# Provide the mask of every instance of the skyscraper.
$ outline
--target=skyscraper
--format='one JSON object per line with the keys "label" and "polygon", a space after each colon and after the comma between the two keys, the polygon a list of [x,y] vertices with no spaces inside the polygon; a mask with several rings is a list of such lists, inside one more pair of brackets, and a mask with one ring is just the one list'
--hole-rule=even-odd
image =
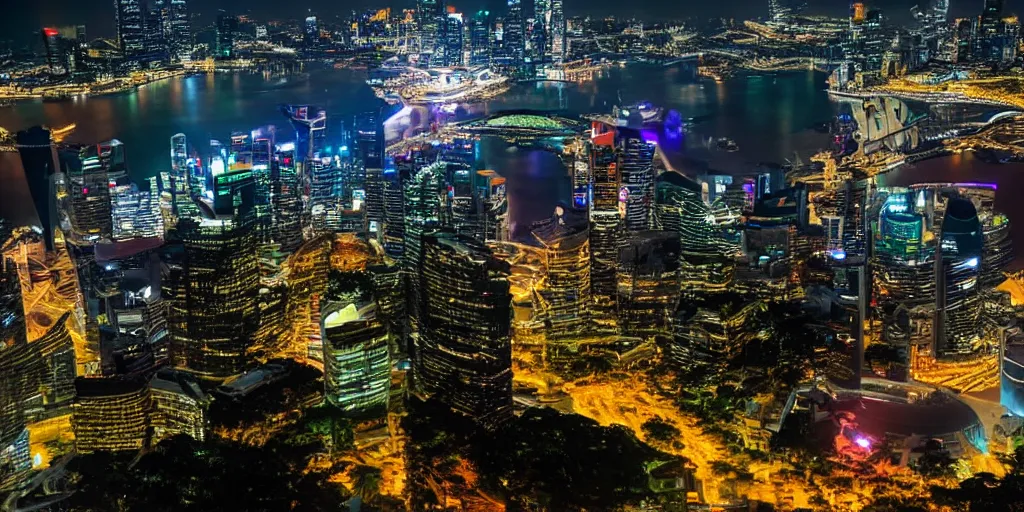
{"label": "skyscraper", "polygon": [[376,316],[377,305],[373,302],[366,304],[325,304],[322,312],[321,335],[324,346],[324,374],[327,400],[347,414],[358,417],[371,412],[383,412],[387,408],[390,384],[390,362],[387,329]]}
{"label": "skyscraper", "polygon": [[191,61],[192,39],[188,8],[185,0],[170,0],[169,31],[169,40],[172,60],[183,62]]}
{"label": "skyscraper", "polygon": [[936,258],[936,285],[935,356],[947,357],[974,351],[972,345],[979,337],[979,324],[981,312],[981,288],[979,284],[983,246],[983,233],[975,206],[969,199],[962,197],[950,197],[947,202],[944,217],[941,224],[940,249]]}
{"label": "skyscraper", "polygon": [[589,234],[589,227],[583,218],[580,223],[567,218],[572,214],[560,215],[556,214],[552,219],[535,224],[533,228],[533,235],[543,248],[542,254],[546,276],[545,287],[539,291],[543,306],[548,339],[562,339],[577,336],[582,332],[588,321],[588,315],[591,299],[591,256]]}
{"label": "skyscraper", "polygon": [[188,371],[203,379],[222,380],[242,372],[253,359],[249,346],[258,327],[257,298],[260,284],[256,242],[254,238],[251,204],[243,203],[233,214],[197,219],[180,219],[175,231],[175,238],[181,242],[168,248],[172,251],[169,274],[164,281],[163,295],[170,305],[168,318],[172,363],[177,368]]}
{"label": "skyscraper", "polygon": [[320,37],[317,17],[312,15],[305,18],[303,37],[304,45],[308,48],[316,47],[319,43],[319,37]]}
{"label": "skyscraper", "polygon": [[146,50],[145,39],[144,19],[143,10],[140,4],[140,0],[115,0],[115,26],[118,44],[123,54],[127,57],[134,57],[140,55]]}
{"label": "skyscraper", "polygon": [[218,15],[216,23],[216,51],[215,56],[218,58],[231,59],[235,57],[234,42],[235,44],[235,36],[238,29],[238,21],[237,17],[229,14],[221,9]]}
{"label": "skyscraper", "polygon": [[443,54],[443,49],[438,49],[441,45],[443,36],[445,9],[443,0],[416,0],[416,16],[420,34],[420,64],[433,65]]}
{"label": "skyscraper", "polygon": [[80,242],[90,243],[111,238],[112,232],[112,210],[111,191],[112,185],[127,184],[127,172],[124,147],[120,141],[115,139],[107,142],[91,145],[66,145],[61,147],[58,152],[61,169],[67,180],[67,204],[65,209],[71,224],[73,237]]}
{"label": "skyscraper", "polygon": [[56,205],[54,183],[55,163],[50,133],[47,129],[37,126],[16,133],[16,139],[19,155],[38,218],[47,250],[54,250],[54,240],[53,229],[58,220]]}
{"label": "skyscraper", "polygon": [[489,11],[481,10],[476,13],[472,18],[470,32],[470,60],[469,64],[472,66],[489,66],[491,62],[491,17]]}
{"label": "skyscraper", "polygon": [[448,13],[445,22],[444,38],[445,42],[444,57],[444,66],[461,66],[463,63],[463,54],[464,38],[463,33],[464,23],[462,13]]}
{"label": "skyscraper", "polygon": [[145,36],[144,37],[146,54],[154,57],[158,57],[162,59],[169,58],[169,49],[170,9],[167,4],[167,0],[151,0],[149,7],[145,12],[144,21]]}
{"label": "skyscraper", "polygon": [[563,0],[550,0],[551,8],[551,14],[549,26],[550,52],[551,58],[554,63],[560,63],[564,61],[567,49],[566,42],[566,20],[563,8]]}
{"label": "skyscraper", "polygon": [[508,280],[510,270],[508,264],[495,258],[489,249],[474,240],[446,231],[437,231],[423,237],[423,257],[418,276],[421,284],[421,329],[415,342],[414,371],[416,383],[421,389],[460,413],[464,414],[485,425],[496,426],[509,419],[512,413],[512,387],[510,325],[511,321],[511,299]]}
{"label": "skyscraper", "polygon": [[525,56],[525,21],[523,16],[521,0],[508,0],[508,11],[503,21],[502,44],[502,52],[507,65],[513,68],[519,68],[523,64]]}
{"label": "skyscraper", "polygon": [[624,225],[627,230],[634,231],[643,231],[650,227],[650,216],[652,209],[654,175],[653,164],[655,149],[653,145],[643,140],[639,131],[626,129],[619,140],[621,171],[621,185],[620,194],[624,195],[625,209]]}

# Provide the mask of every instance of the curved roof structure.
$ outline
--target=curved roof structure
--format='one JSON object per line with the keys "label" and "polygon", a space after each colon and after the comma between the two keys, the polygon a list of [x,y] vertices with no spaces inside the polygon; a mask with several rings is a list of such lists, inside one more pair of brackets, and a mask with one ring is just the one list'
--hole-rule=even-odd
{"label": "curved roof structure", "polygon": [[581,132],[583,127],[579,122],[544,111],[520,110],[500,112],[483,118],[470,121],[461,124],[456,128],[461,131],[474,132],[483,134],[490,132],[507,134],[511,132],[517,135],[557,136],[568,136],[575,135]]}

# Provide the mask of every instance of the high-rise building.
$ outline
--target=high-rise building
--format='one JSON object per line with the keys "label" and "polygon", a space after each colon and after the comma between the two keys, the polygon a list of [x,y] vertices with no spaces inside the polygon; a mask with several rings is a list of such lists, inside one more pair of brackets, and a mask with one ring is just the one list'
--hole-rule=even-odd
{"label": "high-rise building", "polygon": [[107,378],[78,378],[75,382],[77,396],[72,420],[75,434],[75,448],[80,453],[90,453],[100,451],[137,451],[144,447],[149,426],[149,412],[152,406],[148,387],[144,379],[138,378],[111,377]]}
{"label": "high-rise building", "polygon": [[153,429],[152,443],[177,435],[186,435],[200,441],[205,439],[207,412],[211,399],[190,376],[181,372],[163,370],[154,375],[148,383],[152,404],[150,423]]}
{"label": "high-rise building", "polygon": [[366,304],[324,304],[322,313],[321,332],[324,354],[324,374],[327,400],[347,414],[358,417],[375,412],[383,412],[387,409],[389,394],[391,369],[387,329],[376,315],[377,305],[373,302]]}
{"label": "high-rise building", "polygon": [[71,46],[73,43],[64,38],[57,29],[51,28],[43,28],[41,32],[46,53],[46,61],[49,73],[52,75],[62,75],[71,71],[73,54]]}
{"label": "high-rise building", "polygon": [[260,283],[258,248],[254,234],[251,204],[243,201],[233,214],[221,214],[211,218],[181,219],[175,229],[174,238],[180,241],[168,248],[172,251],[167,278],[163,280],[163,295],[170,305],[168,319],[172,363],[174,367],[190,372],[203,379],[222,380],[244,371],[255,356],[249,348],[258,326],[258,295]]}
{"label": "high-rise building", "polygon": [[630,231],[641,231],[649,229],[654,193],[654,175],[653,162],[655,151],[655,146],[645,141],[637,130],[623,130],[622,137],[618,140],[620,151],[621,181],[620,200],[624,199],[625,205],[624,227]]}
{"label": "high-rise building", "polygon": [[115,0],[115,26],[118,45],[122,53],[127,57],[137,57],[146,51],[145,39],[144,18],[141,0]]}
{"label": "high-rise building", "polygon": [[550,0],[534,0],[534,10],[533,23],[531,35],[531,41],[532,47],[531,58],[534,63],[539,63],[548,61],[550,45],[551,2]]}
{"label": "high-rise building", "polygon": [[26,429],[26,406],[39,386],[41,377],[33,360],[36,355],[27,343],[26,325],[19,277],[14,261],[0,257],[0,348],[0,434],[0,461],[7,463],[0,472],[0,489],[7,489],[20,476],[32,468],[27,451],[18,449],[18,441]]}
{"label": "high-rise building", "polygon": [[144,41],[146,54],[154,57],[169,58],[169,50],[170,10],[167,0],[151,0],[144,16]]}
{"label": "high-rise building", "polygon": [[563,210],[562,215],[556,214],[552,219],[535,224],[533,228],[533,235],[543,248],[542,253],[546,277],[544,289],[539,290],[548,338],[557,340],[579,336],[587,324],[591,298],[591,258],[589,228],[585,218],[578,222],[570,220]]}
{"label": "high-rise building", "polygon": [[459,66],[463,65],[464,29],[463,13],[448,13],[445,19],[444,39],[445,43],[444,52],[444,66]]}
{"label": "high-rise building", "polygon": [[968,353],[974,350],[973,345],[980,335],[981,299],[981,289],[979,285],[983,247],[983,233],[977,210],[969,199],[962,197],[950,197],[946,203],[943,217],[936,263],[935,349],[936,356],[945,357]]}
{"label": "high-rise building", "polygon": [[309,16],[305,18],[303,37],[304,45],[308,48],[316,47],[319,43],[320,35],[318,25],[318,21],[316,16]]}
{"label": "high-rise building", "polygon": [[191,59],[192,43],[192,38],[188,8],[185,0],[170,0],[169,31],[169,40],[172,60],[183,62],[189,62]]}
{"label": "high-rise building", "polygon": [[474,66],[489,66],[491,63],[491,20],[490,11],[482,10],[476,13],[472,18],[470,32],[470,60],[469,65]]}
{"label": "high-rise building", "polygon": [[112,235],[112,210],[111,189],[120,184],[126,184],[127,172],[124,147],[117,139],[111,141],[93,145],[66,145],[61,147],[58,152],[61,171],[66,178],[68,196],[65,209],[71,225],[73,239],[85,243],[94,243],[99,240],[109,239]]}
{"label": "high-rise building", "polygon": [[445,8],[443,0],[416,0],[416,16],[420,34],[420,63],[427,65],[433,65],[435,61],[443,51],[438,48],[442,44],[444,26]]}
{"label": "high-rise building", "polygon": [[[327,119],[326,111],[313,106],[305,105],[289,105],[282,107],[282,112],[290,121],[296,133],[295,150],[295,156],[301,164],[319,155],[326,155]],[[307,176],[307,169],[302,169],[304,180]]]}
{"label": "high-rise building", "polygon": [[294,149],[286,145],[279,145],[277,151],[275,160],[271,163],[271,205],[272,217],[271,238],[275,243],[280,244],[282,251],[290,253],[297,249],[302,244],[302,220],[303,216],[302,193],[300,179],[296,171],[296,160],[294,154]]}
{"label": "high-rise building", "polygon": [[140,238],[155,238],[162,237],[164,229],[159,207],[159,193],[157,189],[155,177],[146,180],[147,185],[146,189],[141,189],[133,183],[115,186],[110,189],[111,197],[112,239],[116,241],[123,241]]}
{"label": "high-rise building", "polygon": [[549,26],[550,53],[553,63],[560,63],[564,61],[567,49],[566,42],[566,20],[563,8],[563,0],[549,0],[551,7],[551,14]]}
{"label": "high-rise building", "polygon": [[215,56],[218,58],[231,59],[235,57],[235,49],[234,47],[236,34],[238,30],[238,18],[221,10],[218,15],[216,23],[216,51]]}
{"label": "high-rise building", "polygon": [[510,326],[511,320],[511,298],[508,281],[509,265],[495,258],[489,249],[474,240],[446,231],[437,231],[424,236],[422,261],[418,275],[422,292],[420,297],[421,329],[414,345],[414,376],[419,388],[457,411],[485,425],[496,426],[509,419],[512,413],[512,387]]}
{"label": "high-rise building", "polygon": [[676,233],[668,231],[643,231],[632,235],[621,251],[618,281],[618,300],[619,322],[623,333],[630,336],[643,336],[664,335],[672,331],[672,319],[680,300],[680,239]]}
{"label": "high-rise building", "polygon": [[54,237],[53,230],[58,220],[56,209],[54,178],[56,169],[50,132],[44,128],[37,126],[17,133],[16,138],[20,158],[25,176],[37,215],[47,251],[54,249]]}
{"label": "high-rise building", "polygon": [[521,0],[508,0],[508,10],[502,24],[502,52],[505,65],[517,69],[523,65],[525,54],[526,38],[525,21],[522,10]]}
{"label": "high-rise building", "polygon": [[[445,164],[438,163],[422,169],[403,183],[404,195],[404,244],[402,260],[408,276],[416,276],[422,263],[422,238],[426,234],[441,226],[442,206],[441,196],[444,192],[444,182]],[[414,321],[420,319],[420,282],[413,278],[408,295],[409,299],[409,314]],[[391,214],[386,211],[386,215],[390,222]]]}

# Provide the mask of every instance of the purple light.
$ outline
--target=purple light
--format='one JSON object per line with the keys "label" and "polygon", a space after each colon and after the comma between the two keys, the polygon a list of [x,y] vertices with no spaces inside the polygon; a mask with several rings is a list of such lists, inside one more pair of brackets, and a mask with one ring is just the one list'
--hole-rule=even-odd
{"label": "purple light", "polygon": [[866,437],[857,436],[854,441],[856,445],[865,450],[870,449],[871,445],[870,441]]}

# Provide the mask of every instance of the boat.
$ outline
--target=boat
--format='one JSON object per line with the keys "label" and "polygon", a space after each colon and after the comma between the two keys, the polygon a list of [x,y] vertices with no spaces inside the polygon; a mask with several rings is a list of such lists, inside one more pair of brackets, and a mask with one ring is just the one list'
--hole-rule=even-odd
{"label": "boat", "polygon": [[721,137],[717,139],[716,144],[717,149],[722,150],[728,152],[735,152],[739,151],[739,148],[735,141],[726,137]]}

